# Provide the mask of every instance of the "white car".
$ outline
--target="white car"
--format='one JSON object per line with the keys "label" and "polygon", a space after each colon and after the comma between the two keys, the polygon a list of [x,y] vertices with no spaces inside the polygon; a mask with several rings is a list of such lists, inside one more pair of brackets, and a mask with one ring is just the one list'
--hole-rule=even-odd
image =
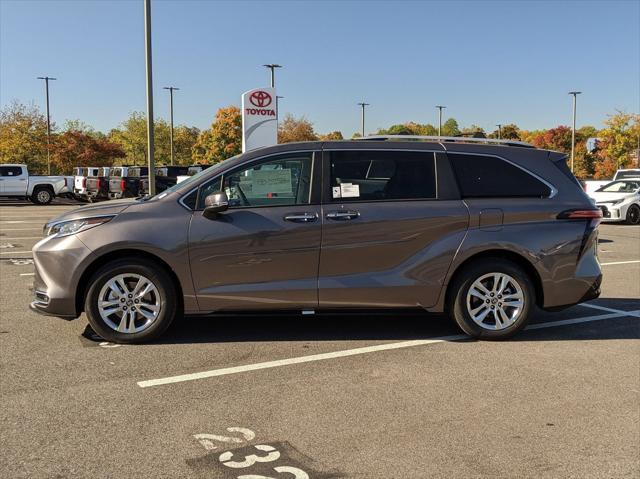
{"label": "white car", "polygon": [[626,221],[626,223],[636,225],[640,224],[640,179],[613,180],[589,195],[603,212],[603,222],[611,222]]}
{"label": "white car", "polygon": [[27,198],[37,204],[48,204],[57,196],[68,193],[72,187],[71,179],[63,176],[30,176],[26,165],[22,164],[2,164],[0,167],[0,197],[12,197]]}
{"label": "white car", "polygon": [[88,199],[87,186],[87,177],[97,177],[100,169],[99,167],[77,167],[73,169],[74,181],[73,193],[76,198],[86,200]]}

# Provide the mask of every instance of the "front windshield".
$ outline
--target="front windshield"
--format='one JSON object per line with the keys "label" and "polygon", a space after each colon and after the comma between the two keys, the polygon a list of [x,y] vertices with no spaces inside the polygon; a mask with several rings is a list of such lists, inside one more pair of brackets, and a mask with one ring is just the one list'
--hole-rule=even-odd
{"label": "front windshield", "polygon": [[215,172],[223,168],[227,163],[235,158],[240,155],[236,155],[219,163],[217,163],[206,169],[204,169],[198,173],[180,182],[165,190],[161,193],[151,196],[144,197],[145,202],[155,198],[158,199],[176,191],[183,188],[196,183],[206,174],[213,173],[215,176]]}
{"label": "front windshield", "polygon": [[640,181],[615,181],[605,185],[596,191],[601,192],[627,193],[632,193],[640,188]]}

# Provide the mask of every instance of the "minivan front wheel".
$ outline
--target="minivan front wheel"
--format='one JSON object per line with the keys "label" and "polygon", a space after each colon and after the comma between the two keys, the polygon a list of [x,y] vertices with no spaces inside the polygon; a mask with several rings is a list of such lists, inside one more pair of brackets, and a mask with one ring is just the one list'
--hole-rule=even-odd
{"label": "minivan front wheel", "polygon": [[512,262],[497,258],[477,261],[464,269],[454,282],[449,309],[450,315],[464,332],[475,338],[493,340],[510,338],[527,325],[534,300],[534,288],[529,277],[522,269]]}
{"label": "minivan front wheel", "polygon": [[166,331],[176,315],[176,306],[177,300],[175,288],[168,274],[160,267],[150,262],[133,259],[123,259],[106,264],[92,277],[85,301],[85,311],[91,327],[103,338],[109,341],[119,343],[135,343],[148,341],[156,338]]}

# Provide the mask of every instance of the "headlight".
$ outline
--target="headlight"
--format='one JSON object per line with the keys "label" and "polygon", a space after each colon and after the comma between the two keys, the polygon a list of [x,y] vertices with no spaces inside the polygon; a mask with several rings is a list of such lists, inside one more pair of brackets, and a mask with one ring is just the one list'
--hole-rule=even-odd
{"label": "headlight", "polygon": [[107,216],[103,216],[90,218],[81,218],[73,220],[52,223],[46,224],[43,230],[44,237],[46,237],[54,235],[60,237],[75,234],[107,222],[114,218],[116,215],[111,215]]}
{"label": "headlight", "polygon": [[625,201],[626,199],[627,198],[624,198],[616,200],[611,203],[613,205],[617,205]]}

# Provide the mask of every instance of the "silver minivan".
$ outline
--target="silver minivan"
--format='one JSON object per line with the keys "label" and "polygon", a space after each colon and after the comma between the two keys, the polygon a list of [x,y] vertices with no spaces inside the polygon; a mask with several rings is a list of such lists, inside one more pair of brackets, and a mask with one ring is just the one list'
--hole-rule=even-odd
{"label": "silver minivan", "polygon": [[358,141],[291,143],[248,152],[215,165],[153,197],[104,203],[80,208],[47,223],[44,238],[33,247],[35,274],[33,311],[73,319],[85,312],[91,326],[101,337],[114,342],[142,342],[161,336],[177,315],[285,310],[309,313],[318,311],[416,308],[431,312],[447,312],[463,331],[476,338],[507,339],[525,326],[535,305],[551,311],[599,296],[601,272],[596,254],[600,210],[594,207],[566,166],[565,155],[516,142],[476,139],[374,137]]}

